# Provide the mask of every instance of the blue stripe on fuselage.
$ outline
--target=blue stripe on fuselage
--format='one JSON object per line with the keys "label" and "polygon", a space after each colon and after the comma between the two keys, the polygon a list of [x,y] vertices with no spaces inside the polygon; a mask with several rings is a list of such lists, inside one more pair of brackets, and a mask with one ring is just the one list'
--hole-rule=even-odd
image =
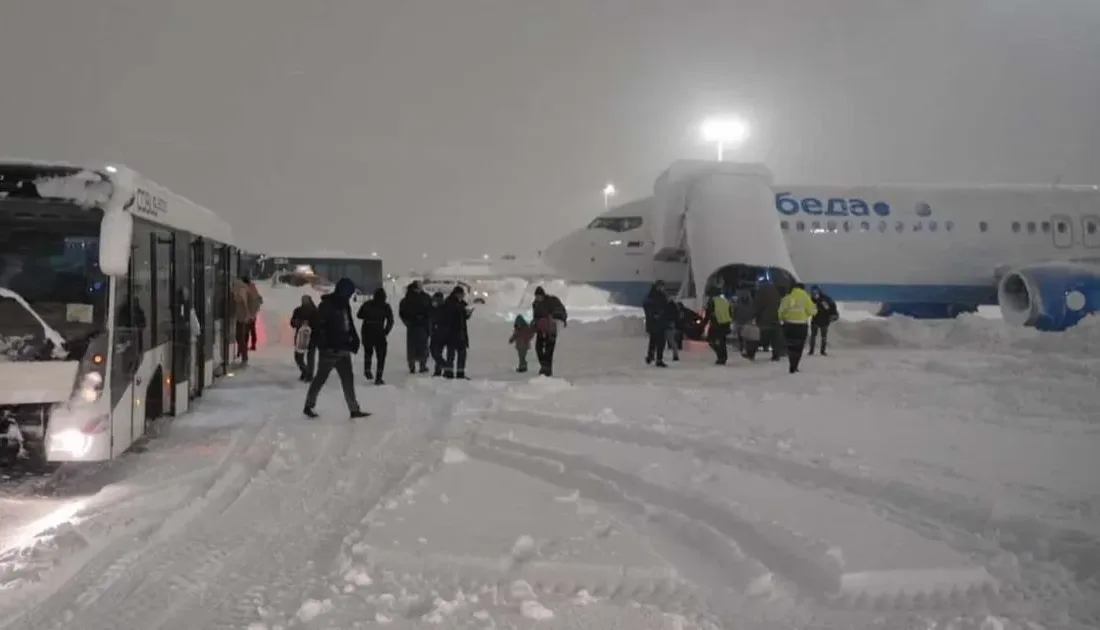
{"label": "blue stripe on fuselage", "polygon": [[[846,302],[905,303],[923,303],[989,305],[997,305],[997,291],[995,285],[913,285],[857,284],[821,282],[816,284],[834,300]],[[586,283],[611,294],[613,303],[634,306],[641,305],[651,286],[651,282],[627,281],[611,281]]]}

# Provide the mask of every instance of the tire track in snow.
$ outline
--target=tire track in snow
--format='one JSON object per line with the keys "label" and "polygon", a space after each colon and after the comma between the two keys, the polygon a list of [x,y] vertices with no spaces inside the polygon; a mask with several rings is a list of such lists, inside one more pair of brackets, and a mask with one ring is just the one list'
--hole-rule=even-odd
{"label": "tire track in snow", "polygon": [[[569,432],[626,444],[684,453],[699,460],[774,475],[793,485],[815,491],[826,490],[852,495],[890,509],[903,525],[920,529],[922,534],[935,536],[938,532],[926,526],[927,517],[973,537],[996,540],[1000,547],[1011,552],[1059,562],[1085,579],[1100,575],[1100,540],[1078,531],[1054,526],[1023,517],[997,518],[990,512],[974,506],[965,498],[940,498],[908,484],[851,475],[831,468],[815,466],[721,443],[618,425],[584,422],[525,411],[511,411],[506,415],[494,417],[494,422],[562,432]],[[969,547],[962,550],[972,554],[976,549]],[[956,539],[943,540],[951,544]]]}
{"label": "tire track in snow", "polygon": [[[432,439],[451,420],[453,404],[449,399],[438,401],[433,407],[399,389],[394,414],[375,413],[346,441],[353,446],[344,456],[328,463],[334,475],[326,491],[319,492],[310,509],[304,510],[296,521],[281,524],[276,536],[255,548],[260,564],[237,566],[222,579],[210,584],[206,590],[213,595],[204,599],[202,609],[173,620],[165,628],[187,630],[197,627],[212,628],[243,628],[265,616],[260,611],[289,620],[311,592],[323,596],[331,579],[342,576],[347,567],[344,547],[375,507],[433,469],[441,459],[443,446]],[[278,549],[278,563],[272,563],[261,554],[270,549]]]}
{"label": "tire track in snow", "polygon": [[250,425],[235,435],[225,454],[210,475],[207,482],[195,488],[180,505],[158,522],[141,524],[136,531],[127,528],[111,535],[114,540],[99,550],[54,592],[44,597],[22,602],[26,608],[22,613],[9,614],[0,628],[7,628],[22,624],[26,627],[44,627],[48,624],[63,628],[76,613],[73,609],[95,605],[100,597],[120,588],[125,591],[132,590],[133,569],[147,561],[147,554],[162,548],[185,531],[189,525],[213,513],[219,513],[239,498],[274,455],[275,443],[270,437],[276,432],[276,412],[268,415],[263,422]]}

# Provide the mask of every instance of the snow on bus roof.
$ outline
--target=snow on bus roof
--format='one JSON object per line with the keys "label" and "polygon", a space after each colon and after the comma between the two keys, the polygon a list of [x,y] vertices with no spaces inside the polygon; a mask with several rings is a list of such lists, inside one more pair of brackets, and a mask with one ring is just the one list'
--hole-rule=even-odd
{"label": "snow on bus roof", "polygon": [[94,166],[83,166],[57,162],[0,158],[0,167],[37,168],[53,172],[34,181],[34,185],[41,198],[64,199],[85,207],[101,207],[107,210],[126,210],[139,190],[163,199],[164,206],[152,212],[143,212],[142,217],[154,222],[228,244],[233,244],[232,230],[229,224],[210,210],[178,194],[172,192],[124,165],[116,164],[105,164]]}

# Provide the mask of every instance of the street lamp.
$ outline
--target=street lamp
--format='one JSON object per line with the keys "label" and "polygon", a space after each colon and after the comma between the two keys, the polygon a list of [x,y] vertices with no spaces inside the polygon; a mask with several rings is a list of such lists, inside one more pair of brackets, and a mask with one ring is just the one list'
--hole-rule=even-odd
{"label": "street lamp", "polygon": [[748,126],[743,120],[736,118],[726,118],[722,119],[712,118],[704,121],[700,128],[702,137],[705,142],[712,143],[717,146],[717,158],[719,162],[723,160],[725,148],[729,146],[734,147],[739,146],[748,136]]}
{"label": "street lamp", "polygon": [[606,210],[609,207],[610,199],[616,195],[617,191],[615,187],[612,183],[608,183],[604,188],[603,191],[604,206]]}

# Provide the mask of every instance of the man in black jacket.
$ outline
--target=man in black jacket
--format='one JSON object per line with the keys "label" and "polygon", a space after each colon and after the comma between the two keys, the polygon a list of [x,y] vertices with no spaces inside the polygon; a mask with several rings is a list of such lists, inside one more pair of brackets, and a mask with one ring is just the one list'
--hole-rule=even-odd
{"label": "man in black jacket", "polygon": [[430,333],[429,328],[430,324],[432,307],[430,298],[421,288],[420,284],[414,281],[408,285],[405,297],[399,302],[399,316],[406,328],[406,340],[407,360],[410,374],[416,374],[418,364],[420,373],[427,373],[428,348]]}
{"label": "man in black jacket", "polygon": [[664,348],[666,344],[667,310],[668,295],[665,290],[663,282],[658,280],[652,286],[643,303],[643,307],[646,332],[648,336],[648,346],[645,361],[647,365],[655,363],[659,367],[667,367],[663,359]]}
{"label": "man in black jacket", "polygon": [[840,317],[835,301],[816,285],[811,288],[810,295],[817,307],[817,313],[811,321],[808,355],[814,355],[817,337],[820,330],[821,341],[820,352],[821,356],[827,356],[826,348],[829,326]]}
{"label": "man in black jacket", "polygon": [[[364,359],[365,375],[368,380],[373,378],[376,385],[384,385],[383,375],[388,347],[387,337],[394,324],[394,317],[392,309],[388,303],[386,293],[383,288],[377,288],[372,299],[363,303],[356,316],[362,321],[361,328],[361,334],[364,352]],[[377,368],[373,376],[371,370],[372,356],[377,353]]]}
{"label": "man in black jacket", "polygon": [[536,355],[540,363],[540,375],[551,377],[553,373],[553,364],[558,332],[557,325],[559,321],[564,328],[567,324],[568,315],[564,305],[557,296],[546,293],[542,286],[536,288],[532,305],[532,320],[536,330],[535,345]]}
{"label": "man in black jacket", "polygon": [[445,363],[446,338],[443,332],[442,320],[444,297],[441,291],[436,291],[431,298],[432,311],[430,316],[429,335],[429,344],[430,354],[434,363],[433,377],[439,377],[443,375]]}
{"label": "man in black jacket", "polygon": [[[760,284],[753,302],[753,315],[760,334],[760,345],[770,346],[772,354],[772,361],[779,362],[786,354],[786,344],[778,318],[779,305],[782,297],[778,287],[774,283],[765,282]],[[755,348],[748,353],[750,359],[755,357]]]}
{"label": "man in black jacket", "polygon": [[303,413],[312,419],[319,415],[314,411],[319,393],[334,368],[340,379],[345,399],[352,419],[365,417],[371,415],[360,410],[354,387],[354,376],[351,355],[358,352],[360,341],[353,323],[350,300],[355,291],[354,283],[349,278],[342,278],[336,283],[334,292],[323,296],[314,321],[312,338],[319,352],[319,359],[317,373],[308,390]]}
{"label": "man in black jacket", "polygon": [[442,335],[446,350],[446,357],[444,371],[444,377],[450,379],[467,379],[465,369],[469,340],[467,321],[472,313],[472,309],[467,308],[464,290],[461,286],[456,286],[444,301],[439,316],[440,331]]}

